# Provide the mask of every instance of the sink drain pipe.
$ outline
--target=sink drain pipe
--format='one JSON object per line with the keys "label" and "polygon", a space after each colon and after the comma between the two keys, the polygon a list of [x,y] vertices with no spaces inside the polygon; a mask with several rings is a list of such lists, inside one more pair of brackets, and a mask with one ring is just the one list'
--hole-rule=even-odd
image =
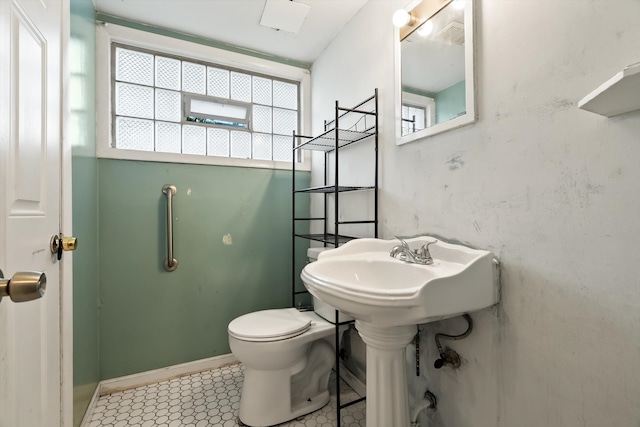
{"label": "sink drain pipe", "polygon": [[418,403],[414,409],[411,414],[411,427],[419,427],[419,423],[417,421],[418,416],[421,411],[428,408],[437,409],[437,400],[435,395],[431,391],[427,390],[424,395],[424,399]]}
{"label": "sink drain pipe", "polygon": [[467,323],[467,330],[461,334],[457,335],[451,335],[440,333],[435,334],[435,340],[440,356],[440,358],[435,361],[434,366],[437,370],[444,366],[448,366],[454,369],[459,368],[461,361],[458,353],[447,347],[443,349],[439,339],[456,340],[460,340],[465,338],[470,335],[473,329],[473,322],[471,317],[466,312],[463,316]]}

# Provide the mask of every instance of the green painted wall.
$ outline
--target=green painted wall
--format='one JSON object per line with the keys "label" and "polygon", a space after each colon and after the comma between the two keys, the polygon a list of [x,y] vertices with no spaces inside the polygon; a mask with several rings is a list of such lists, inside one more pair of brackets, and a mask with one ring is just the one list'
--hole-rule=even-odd
{"label": "green painted wall", "polygon": [[[106,379],[228,353],[227,323],[239,315],[256,310],[289,306],[291,283],[291,171],[99,159],[99,228],[101,320],[100,324],[101,354],[101,378]],[[174,251],[180,267],[174,272],[166,272],[161,265],[166,256],[166,198],[161,192],[162,185],[172,183],[179,190],[174,199]],[[297,174],[297,188],[309,186],[310,173]],[[308,203],[301,203],[302,215],[308,215]],[[231,235],[232,245],[223,244],[224,235]],[[304,258],[304,248],[300,249],[299,259]]]}
{"label": "green painted wall", "polygon": [[435,98],[436,106],[436,123],[440,123],[454,118],[466,112],[466,104],[465,81],[463,80],[437,93]]}
{"label": "green painted wall", "polygon": [[[70,133],[73,149],[73,232],[81,244],[74,257],[74,427],[79,425],[98,381],[222,354],[229,353],[226,328],[229,321],[241,314],[261,309],[290,306],[291,298],[291,172],[274,170],[95,159],[95,12],[91,0],[71,0],[70,85],[71,110]],[[176,272],[168,273],[162,268],[166,247],[166,198],[159,192],[165,183],[173,183],[179,188],[175,201],[175,250],[180,266]],[[307,243],[303,241],[295,258],[298,270],[305,264]],[[309,197],[298,196],[299,216],[308,216]],[[309,187],[310,173],[297,173],[296,188]],[[229,233],[234,244],[226,246],[221,239]]]}
{"label": "green painted wall", "polygon": [[91,0],[70,0],[70,39],[69,54],[70,80],[69,95],[71,112],[69,127],[69,135],[72,146],[72,167],[73,235],[79,239],[79,248],[73,255],[73,367],[74,427],[79,425],[100,378],[98,322],[98,241],[97,161],[95,151],[95,15]]}

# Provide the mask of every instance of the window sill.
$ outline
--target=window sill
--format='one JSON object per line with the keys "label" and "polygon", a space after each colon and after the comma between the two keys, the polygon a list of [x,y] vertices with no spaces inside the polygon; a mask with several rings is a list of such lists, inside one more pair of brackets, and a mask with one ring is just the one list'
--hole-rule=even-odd
{"label": "window sill", "polygon": [[[195,164],[233,167],[256,168],[282,170],[291,170],[293,165],[289,162],[262,160],[195,155],[131,150],[116,149],[110,148],[102,149],[98,146],[97,158],[102,158],[123,160],[146,161],[168,163]],[[296,163],[296,170],[303,171],[311,171],[310,162]]]}

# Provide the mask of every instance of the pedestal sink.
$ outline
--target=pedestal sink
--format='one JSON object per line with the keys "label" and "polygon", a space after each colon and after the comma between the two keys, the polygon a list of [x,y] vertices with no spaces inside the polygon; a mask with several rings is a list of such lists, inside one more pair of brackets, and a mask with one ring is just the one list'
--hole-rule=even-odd
{"label": "pedestal sink", "polygon": [[[339,248],[320,253],[317,262],[308,264],[301,273],[302,280],[311,294],[356,319],[356,327],[367,348],[367,427],[408,427],[410,423],[408,407],[405,348],[416,334],[416,325],[459,315],[491,306],[499,302],[498,263],[491,252],[439,241],[428,246],[434,261],[432,265],[423,265],[402,261],[389,255],[392,248],[399,244],[398,240],[367,239],[352,240]],[[406,240],[412,250],[438,239],[428,235]]]}

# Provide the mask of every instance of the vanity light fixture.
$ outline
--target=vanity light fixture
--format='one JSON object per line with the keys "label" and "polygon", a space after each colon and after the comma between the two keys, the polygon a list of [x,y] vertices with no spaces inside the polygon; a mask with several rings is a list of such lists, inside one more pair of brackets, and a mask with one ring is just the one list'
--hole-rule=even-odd
{"label": "vanity light fixture", "polygon": [[415,24],[416,19],[414,15],[410,12],[404,9],[399,9],[393,14],[392,19],[393,25],[398,28],[401,28],[405,26],[411,26]]}
{"label": "vanity light fixture", "polygon": [[421,36],[426,37],[433,31],[433,28],[428,28],[433,24],[429,24],[426,28],[424,24],[432,17],[436,15],[439,11],[447,5],[453,3],[457,7],[464,9],[465,0],[412,0],[405,8],[397,10],[392,17],[393,25],[401,31],[399,31],[400,41],[415,31],[418,31]]}
{"label": "vanity light fixture", "polygon": [[433,31],[434,26],[432,20],[428,20],[419,28],[418,28],[417,32],[420,36],[425,37],[429,36]]}

